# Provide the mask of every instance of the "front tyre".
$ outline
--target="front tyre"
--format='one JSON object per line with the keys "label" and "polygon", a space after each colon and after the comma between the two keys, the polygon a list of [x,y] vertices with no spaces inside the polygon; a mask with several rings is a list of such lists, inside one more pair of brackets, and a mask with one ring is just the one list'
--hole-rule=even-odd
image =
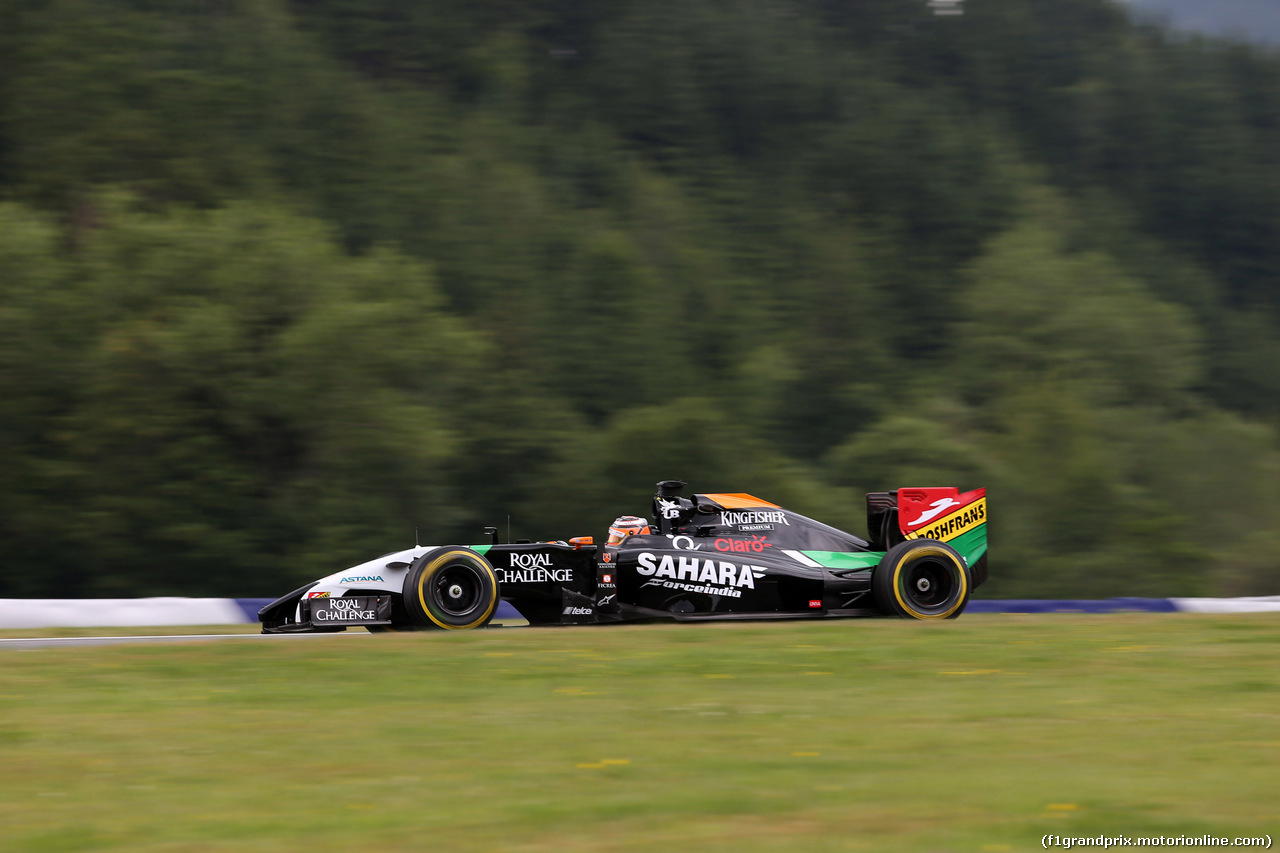
{"label": "front tyre", "polygon": [[462,547],[446,547],[429,552],[414,562],[406,576],[403,588],[403,602],[410,618],[415,624],[452,630],[463,630],[482,627],[492,619],[498,605],[498,582],[492,566],[478,552]]}
{"label": "front tyre", "polygon": [[878,609],[885,614],[917,619],[939,619],[956,617],[966,608],[972,587],[971,575],[963,559],[954,549],[939,541],[930,539],[907,540],[891,548],[873,572],[872,587]]}

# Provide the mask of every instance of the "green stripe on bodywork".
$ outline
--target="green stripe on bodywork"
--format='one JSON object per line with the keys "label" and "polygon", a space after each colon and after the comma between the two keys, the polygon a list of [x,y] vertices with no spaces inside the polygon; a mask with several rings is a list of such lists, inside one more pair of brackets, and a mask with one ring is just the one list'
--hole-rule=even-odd
{"label": "green stripe on bodywork", "polygon": [[802,551],[803,554],[826,568],[837,570],[860,570],[874,568],[884,556],[885,552],[868,551],[864,552]]}
{"label": "green stripe on bodywork", "polygon": [[477,545],[465,546],[481,555],[485,555],[493,547],[490,543],[485,545]]}
{"label": "green stripe on bodywork", "polygon": [[[836,570],[861,570],[874,568],[884,556],[886,552],[870,551],[864,552],[807,551],[800,552],[826,568]],[[973,565],[987,550],[986,524],[984,523],[945,543],[962,555],[969,565]]]}
{"label": "green stripe on bodywork", "polygon": [[987,550],[987,525],[983,523],[946,543],[962,555],[970,566],[977,562]]}

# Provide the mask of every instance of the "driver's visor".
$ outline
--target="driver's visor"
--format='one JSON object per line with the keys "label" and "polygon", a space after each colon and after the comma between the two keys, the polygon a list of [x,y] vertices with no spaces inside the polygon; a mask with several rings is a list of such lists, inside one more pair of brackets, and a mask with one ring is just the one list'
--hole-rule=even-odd
{"label": "driver's visor", "polygon": [[620,544],[623,540],[632,535],[643,534],[647,535],[651,532],[649,526],[646,525],[642,527],[627,527],[623,528],[615,527],[610,527],[607,545],[615,545]]}

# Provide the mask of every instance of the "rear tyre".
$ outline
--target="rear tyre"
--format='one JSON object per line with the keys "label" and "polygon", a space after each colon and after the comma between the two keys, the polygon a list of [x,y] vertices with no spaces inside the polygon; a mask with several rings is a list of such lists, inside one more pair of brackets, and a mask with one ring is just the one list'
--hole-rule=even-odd
{"label": "rear tyre", "polygon": [[957,617],[967,606],[972,587],[972,577],[963,559],[954,549],[939,541],[930,539],[907,540],[891,548],[873,572],[872,587],[878,609],[884,614],[917,619],[940,619]]}
{"label": "rear tyre", "polygon": [[404,606],[411,620],[417,625],[454,630],[463,630],[482,627],[492,619],[498,605],[498,581],[492,566],[478,552],[462,547],[445,547],[429,552],[414,562],[406,576],[403,588]]}

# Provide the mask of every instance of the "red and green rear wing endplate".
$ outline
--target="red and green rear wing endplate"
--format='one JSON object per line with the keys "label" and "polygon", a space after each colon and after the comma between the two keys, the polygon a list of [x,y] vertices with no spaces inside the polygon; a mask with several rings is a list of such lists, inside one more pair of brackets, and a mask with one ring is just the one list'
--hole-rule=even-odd
{"label": "red and green rear wing endplate", "polygon": [[962,493],[953,487],[943,488],[914,488],[898,490],[898,516],[900,529],[906,539],[927,538],[945,542],[962,555],[971,566],[987,552],[987,517],[985,488]]}
{"label": "red and green rear wing endplate", "polygon": [[[945,542],[963,556],[969,566],[973,566],[987,551],[987,523],[985,488],[962,493],[955,487],[899,488],[897,495],[899,529],[906,539],[930,538]],[[804,551],[805,555],[823,567],[838,570],[870,569],[877,565],[885,551],[851,552]]]}

